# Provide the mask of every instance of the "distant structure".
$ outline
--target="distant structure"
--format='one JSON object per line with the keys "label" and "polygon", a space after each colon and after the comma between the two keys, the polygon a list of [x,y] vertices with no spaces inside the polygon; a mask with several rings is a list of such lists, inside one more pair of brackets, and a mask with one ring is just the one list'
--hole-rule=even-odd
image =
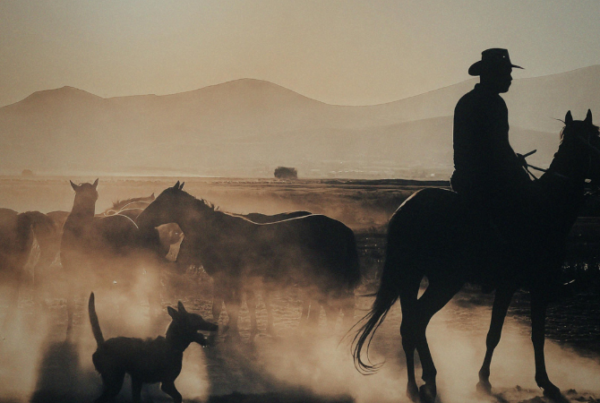
{"label": "distant structure", "polygon": [[282,179],[298,179],[297,169],[290,167],[277,167],[274,172],[274,174],[275,178]]}
{"label": "distant structure", "polygon": [[33,171],[28,169],[24,169],[21,174],[22,176],[27,177],[33,177],[34,175]]}

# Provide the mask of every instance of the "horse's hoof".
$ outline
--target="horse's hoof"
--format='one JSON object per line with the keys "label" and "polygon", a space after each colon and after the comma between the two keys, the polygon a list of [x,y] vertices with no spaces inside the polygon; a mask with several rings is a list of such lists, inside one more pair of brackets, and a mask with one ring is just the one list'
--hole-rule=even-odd
{"label": "horse's hoof", "polygon": [[545,386],[543,389],[543,393],[545,397],[549,399],[551,401],[557,403],[567,403],[570,401],[562,395],[559,388],[552,384],[548,385],[550,386]]}
{"label": "horse's hoof", "polygon": [[436,388],[434,385],[430,385],[424,384],[426,385],[422,385],[419,389],[419,395],[420,403],[433,403],[435,402],[436,394]]}
{"label": "horse's hoof", "polygon": [[477,392],[488,395],[492,395],[492,386],[490,382],[488,381],[479,381],[476,386]]}
{"label": "horse's hoof", "polygon": [[407,387],[406,396],[413,402],[418,403],[419,401],[419,390],[416,384],[412,385],[408,385]]}

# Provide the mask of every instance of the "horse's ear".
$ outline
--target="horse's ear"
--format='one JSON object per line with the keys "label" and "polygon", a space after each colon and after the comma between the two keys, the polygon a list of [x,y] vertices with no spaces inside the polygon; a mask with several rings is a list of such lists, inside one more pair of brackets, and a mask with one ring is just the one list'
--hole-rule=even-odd
{"label": "horse's ear", "polygon": [[178,304],[178,309],[179,313],[187,313],[187,312],[181,301],[179,301]]}
{"label": "horse's ear", "polygon": [[179,190],[182,190],[185,183],[186,182],[182,182],[179,188]]}
{"label": "horse's ear", "polygon": [[584,121],[585,123],[592,124],[592,114],[590,109],[589,108],[586,116],[586,117]]}
{"label": "horse's ear", "polygon": [[177,181],[173,188],[176,189],[180,188],[179,187],[180,182],[178,181]]}
{"label": "horse's ear", "polygon": [[569,110],[566,115],[565,118],[565,123],[567,124],[571,124],[573,122],[573,118],[570,110]]}
{"label": "horse's ear", "polygon": [[97,178],[94,182],[92,186],[93,186],[94,190],[96,190],[99,180],[99,178]]}
{"label": "horse's ear", "polygon": [[74,191],[77,191],[78,190],[79,186],[74,183],[70,180],[71,187],[72,187]]}
{"label": "horse's ear", "polygon": [[175,320],[179,319],[179,312],[173,308],[169,306],[170,307],[167,307],[168,314]]}

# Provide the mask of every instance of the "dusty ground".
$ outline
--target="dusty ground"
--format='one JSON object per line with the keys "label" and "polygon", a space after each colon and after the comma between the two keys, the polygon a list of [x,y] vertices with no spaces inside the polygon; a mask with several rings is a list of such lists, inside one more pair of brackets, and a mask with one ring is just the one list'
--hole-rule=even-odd
{"label": "dusty ground", "polygon": [[[265,335],[266,313],[259,297],[258,315],[260,335],[250,340],[248,310],[241,312],[241,339],[229,342],[221,332],[208,348],[191,345],[184,355],[184,368],[176,383],[186,402],[384,402],[405,402],[406,370],[398,329],[401,318],[399,306],[392,310],[373,341],[370,357],[372,361],[386,363],[376,375],[365,377],[355,371],[341,320],[334,327],[321,316],[318,329],[314,331],[299,328],[301,303],[297,289],[274,295],[276,337]],[[79,297],[80,311],[73,336],[65,339],[66,315],[65,296],[61,294],[60,266],[56,264],[50,269],[40,308],[33,305],[33,295],[29,289],[22,293],[16,321],[2,333],[0,343],[0,402],[91,402],[99,394],[100,380],[90,361],[95,348],[86,313],[81,310],[86,301],[87,291]],[[492,365],[493,396],[475,395],[477,374],[485,349],[485,338],[490,316],[490,297],[468,288],[433,318],[427,333],[438,370],[439,403],[546,403],[533,378],[533,353],[529,334],[527,294],[519,294],[514,302]],[[374,185],[350,183],[268,184],[215,181],[185,184],[190,193],[216,202],[226,210],[242,212],[258,211],[269,213],[299,209],[307,209],[327,213],[347,223],[357,230],[365,284],[357,294],[369,292],[380,269],[383,244],[381,229],[394,206],[414,189],[386,183]],[[600,395],[600,292],[595,290],[551,308],[548,322],[547,361],[549,376],[561,388],[568,402],[599,402]],[[121,290],[118,294],[97,292],[96,303],[105,338],[116,336],[154,337],[164,332],[169,320],[164,308],[181,300],[188,309],[210,319],[211,287],[203,275],[189,273],[186,277],[167,281],[168,291],[163,292],[163,310],[157,318],[151,318],[147,301],[137,298],[137,290]],[[48,182],[0,181],[0,206],[20,210],[69,210],[73,193],[64,178]],[[168,180],[146,181],[101,180],[99,205],[108,205],[113,200],[158,192],[171,184]],[[171,401],[156,386],[145,386],[143,399],[154,402]],[[357,296],[356,321],[364,314],[373,299]],[[127,383],[118,400],[127,402],[130,395]],[[42,191],[49,197],[42,199],[33,195]],[[0,319],[7,312],[0,306]],[[227,320],[223,313],[218,324]]]}

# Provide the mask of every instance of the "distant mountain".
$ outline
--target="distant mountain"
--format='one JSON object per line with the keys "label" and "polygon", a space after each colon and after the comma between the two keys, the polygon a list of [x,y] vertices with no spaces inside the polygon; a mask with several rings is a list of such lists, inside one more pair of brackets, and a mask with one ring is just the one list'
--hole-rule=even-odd
{"label": "distant mountain", "polygon": [[[476,84],[474,79],[414,97],[375,106],[333,106],[311,99],[274,84],[259,80],[243,79],[188,92],[164,96],[149,95],[111,98],[104,98],[70,87],[37,92],[19,102],[0,109],[0,173],[17,173],[29,168],[37,173],[74,174],[80,173],[177,174],[232,176],[271,176],[275,167],[281,165],[297,167],[301,177],[332,175],[332,170],[348,177],[410,175],[410,171],[449,173],[452,167],[452,113],[457,100]],[[515,149],[522,153],[534,148],[539,150],[532,161],[547,166],[558,145],[558,132],[562,125],[559,121],[570,108],[576,119],[583,117],[588,108],[600,115],[600,65],[561,74],[514,81],[510,92],[504,96],[509,106],[511,123],[511,140]]]}

